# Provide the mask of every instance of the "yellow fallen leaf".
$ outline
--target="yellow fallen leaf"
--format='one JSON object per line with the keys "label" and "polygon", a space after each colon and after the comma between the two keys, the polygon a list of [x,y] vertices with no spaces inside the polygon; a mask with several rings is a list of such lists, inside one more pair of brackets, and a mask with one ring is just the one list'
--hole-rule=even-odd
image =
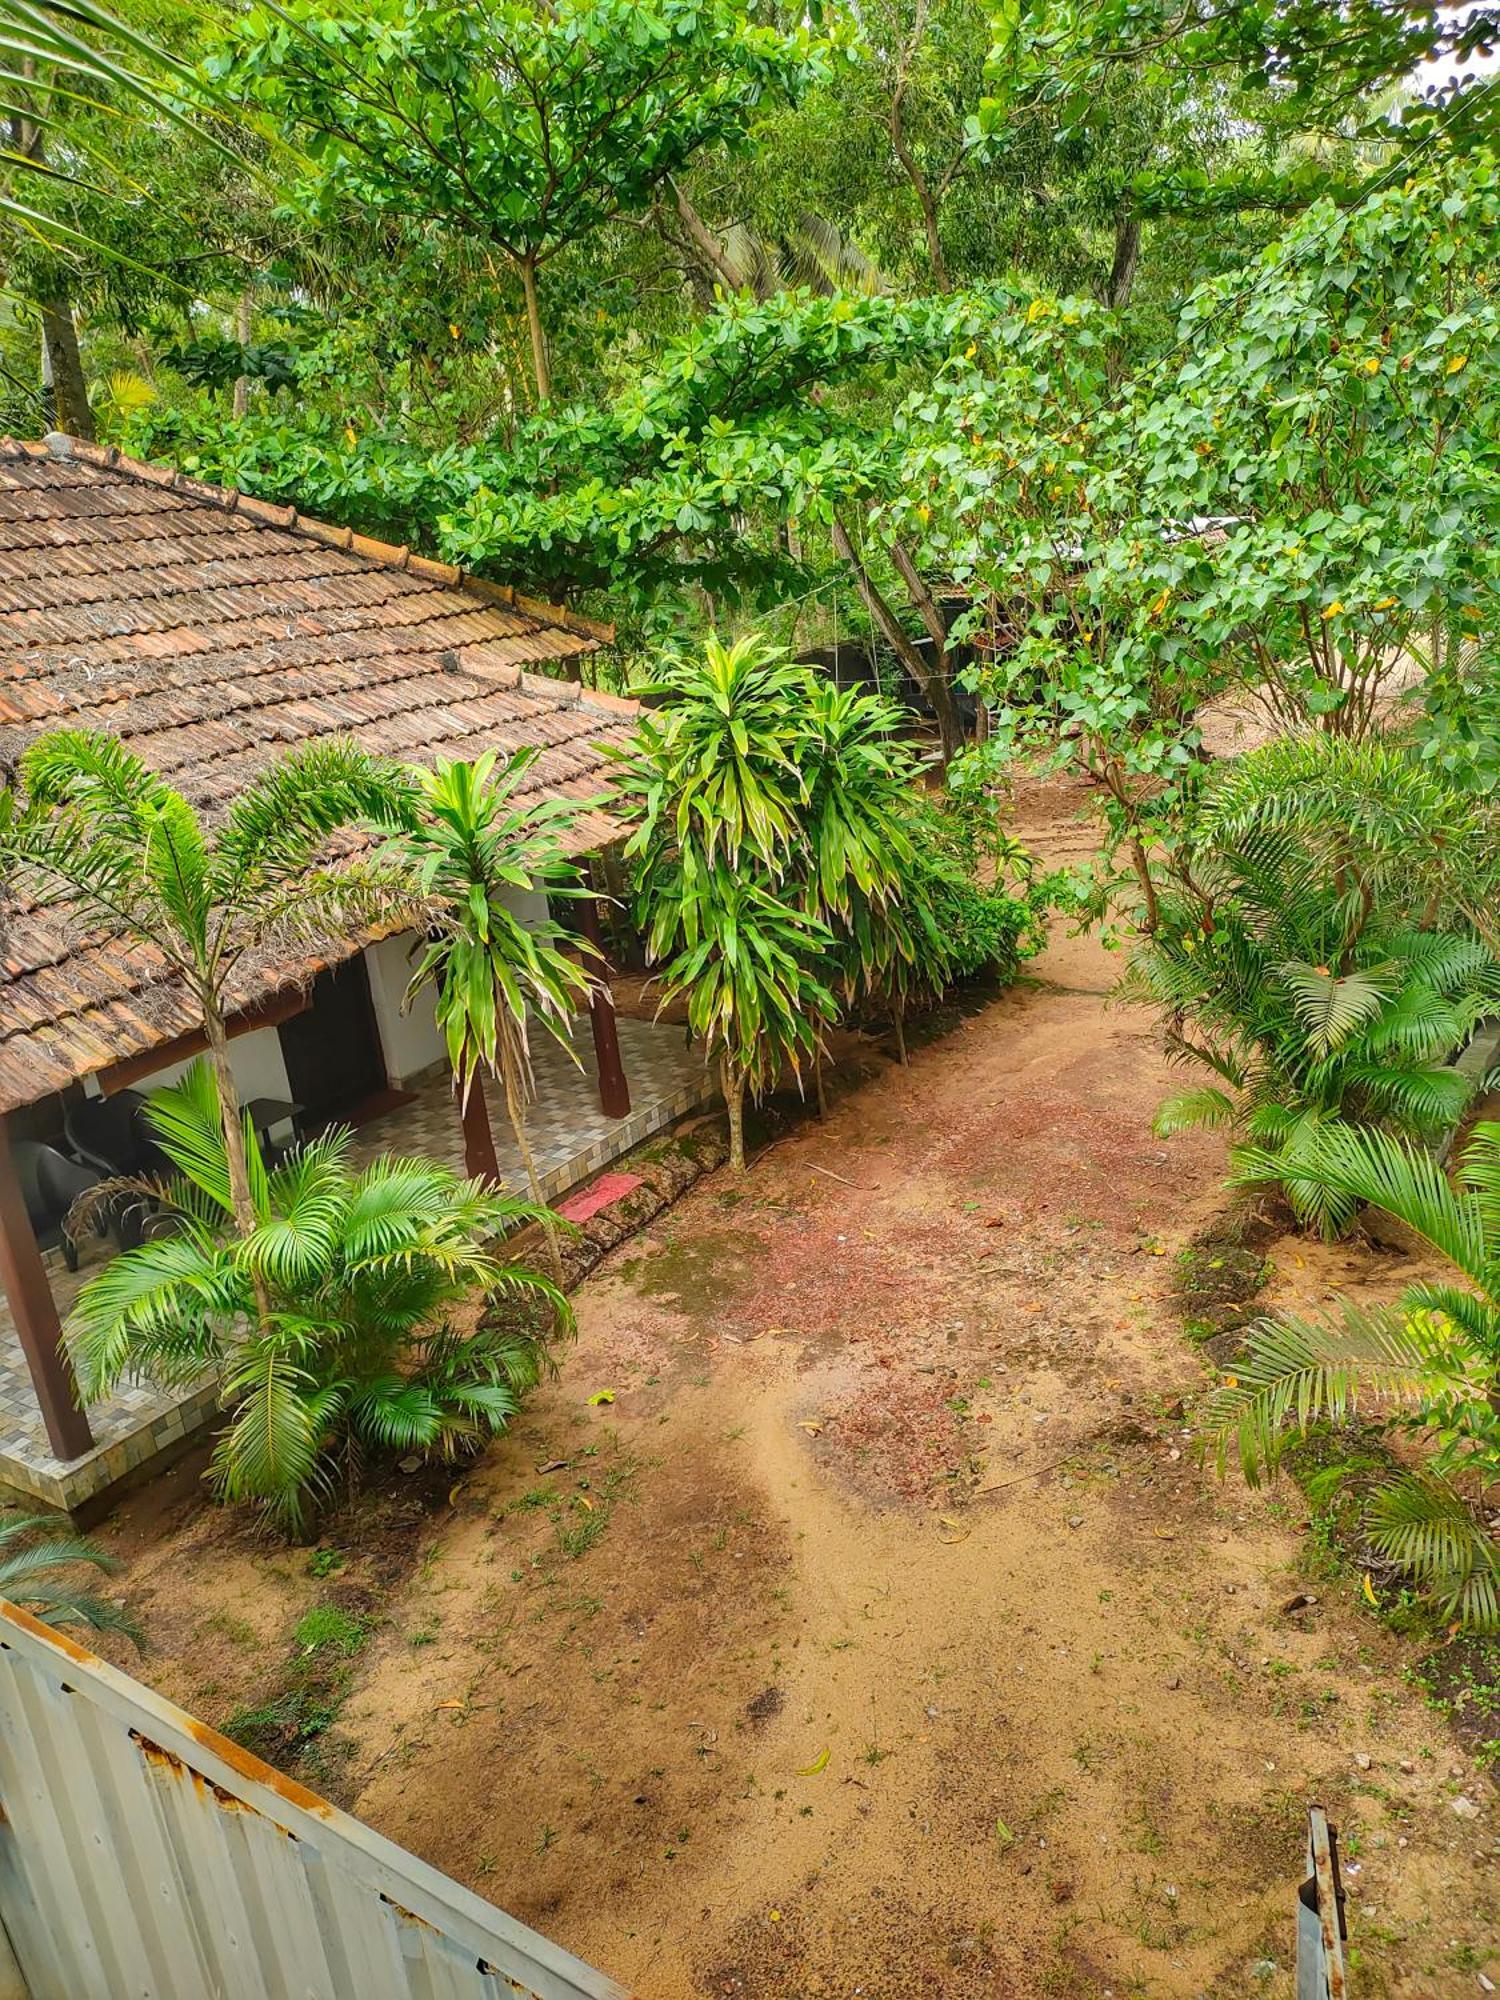
{"label": "yellow fallen leaf", "polygon": [[782,1913],[778,1910],[774,1909],[769,1912],[769,1921],[774,1922],[780,1922],[782,1919]]}
{"label": "yellow fallen leaf", "polygon": [[798,1770],[795,1775],[804,1776],[818,1775],[827,1767],[830,1757],[830,1749],[825,1747],[815,1758],[809,1766]]}
{"label": "yellow fallen leaf", "polygon": [[597,1391],[587,1399],[590,1406],[598,1406],[612,1404],[615,1400],[615,1391],[608,1389]]}
{"label": "yellow fallen leaf", "polygon": [[594,1504],[591,1499],[584,1495],[576,1496],[578,1505],[590,1512],[594,1511]]}
{"label": "yellow fallen leaf", "polygon": [[813,1436],[818,1436],[822,1434],[824,1429],[823,1421],[819,1419],[799,1420],[799,1427]]}
{"label": "yellow fallen leaf", "polygon": [[1466,367],[1469,358],[1467,354],[1461,354],[1450,359],[1447,365],[1446,373],[1450,376],[1462,371]]}
{"label": "yellow fallen leaf", "polygon": [[1363,1590],[1370,1604],[1378,1609],[1378,1599],[1374,1590],[1370,1574],[1366,1572],[1363,1578]]}

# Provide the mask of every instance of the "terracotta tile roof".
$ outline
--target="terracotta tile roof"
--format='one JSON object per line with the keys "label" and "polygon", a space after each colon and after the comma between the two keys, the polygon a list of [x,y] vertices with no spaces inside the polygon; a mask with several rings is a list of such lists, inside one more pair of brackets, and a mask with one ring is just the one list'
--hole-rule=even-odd
{"label": "terracotta tile roof", "polygon": [[[542,744],[531,778],[536,792],[590,800],[601,792],[607,743],[624,738],[633,705],[528,670],[591,652],[610,630],[408,553],[115,453],[61,439],[49,445],[0,440],[0,776],[40,730],[66,726],[110,730],[210,815],[288,747],[323,736],[351,736],[370,751],[416,762]],[[17,912],[0,932],[0,1111],[188,1032],[196,1024],[185,1000],[144,953],[82,930],[67,909]],[[233,999],[246,1007],[317,969],[309,964],[261,970]],[[613,837],[611,822],[595,809],[577,821],[580,852]]]}

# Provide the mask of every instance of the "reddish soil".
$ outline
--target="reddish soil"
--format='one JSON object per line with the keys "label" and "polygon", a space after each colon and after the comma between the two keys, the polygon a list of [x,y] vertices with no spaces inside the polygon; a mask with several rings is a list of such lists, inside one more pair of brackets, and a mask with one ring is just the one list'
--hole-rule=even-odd
{"label": "reddish soil", "polygon": [[[654,2000],[1074,1996],[1288,1996],[1306,1804],[1320,1799],[1344,1829],[1358,1994],[1436,1999],[1500,1979],[1495,1793],[1403,1676],[1410,1650],[1360,1607],[1354,1580],[1316,1580],[1310,1609],[1283,1614],[1308,1557],[1300,1495],[1221,1482],[1195,1458],[1192,1411],[1206,1378],[1172,1297],[1175,1254],[1221,1206],[1222,1141],[1153,1138],[1149,1118],[1168,1081],[1146,1019],[1104,1004],[1116,968],[1093,941],[1058,938],[1028,979],[919,1047],[904,1072],[869,1050],[833,1079],[829,1124],[797,1123],[738,1183],[720,1172],[603,1265],[579,1293],[580,1338],[514,1431],[423,1509],[377,1500],[372,1556],[345,1525],[343,1587],[381,1610],[325,1753],[336,1790],[375,1825]],[[114,1528],[132,1600],[156,1640],[147,1676],[217,1721],[252,1696],[325,1581],[188,1496],[125,1506]],[[1314,1303],[1349,1277],[1395,1283],[1398,1263],[1280,1244],[1272,1293]],[[1088,845],[1058,789],[1033,794],[1026,818],[1049,856]]]}

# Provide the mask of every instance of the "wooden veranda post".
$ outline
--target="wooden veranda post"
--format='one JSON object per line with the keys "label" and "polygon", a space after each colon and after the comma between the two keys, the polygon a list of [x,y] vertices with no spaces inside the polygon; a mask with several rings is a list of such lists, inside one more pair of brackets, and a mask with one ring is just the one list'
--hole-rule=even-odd
{"label": "wooden veranda post", "polygon": [[59,1461],[78,1459],[93,1448],[94,1437],[78,1398],[71,1368],[61,1341],[60,1319],[19,1183],[6,1120],[0,1114],[0,1286],[7,1298],[52,1450]]}
{"label": "wooden veranda post", "polygon": [[455,1073],[454,1090],[459,1100],[465,1151],[465,1172],[471,1178],[478,1178],[497,1184],[501,1179],[487,1104],[480,1075],[470,1077],[466,1095],[464,1079]]}
{"label": "wooden veranda post", "polygon": [[590,996],[590,1019],[597,1065],[601,1108],[609,1118],[624,1118],[630,1114],[631,1100],[620,1051],[616,1013],[608,975],[598,903],[594,897],[582,897],[578,901],[579,930],[598,956],[590,969],[596,977]]}

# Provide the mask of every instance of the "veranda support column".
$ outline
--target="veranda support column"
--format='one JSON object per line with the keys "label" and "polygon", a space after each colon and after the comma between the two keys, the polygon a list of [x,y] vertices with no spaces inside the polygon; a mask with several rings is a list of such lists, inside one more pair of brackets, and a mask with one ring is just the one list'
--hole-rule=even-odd
{"label": "veranda support column", "polygon": [[78,1401],[72,1372],[62,1345],[59,1316],[18,1180],[5,1118],[0,1114],[0,1286],[7,1298],[53,1454],[62,1461],[77,1459],[93,1448],[94,1440],[88,1421]]}
{"label": "veranda support column", "polygon": [[480,1077],[476,1075],[471,1080],[466,1099],[461,1079],[455,1078],[454,1087],[460,1102],[465,1151],[465,1172],[471,1178],[480,1178],[493,1183],[501,1179],[494,1143],[488,1108]]}
{"label": "veranda support column", "polygon": [[578,900],[579,931],[599,955],[589,968],[596,980],[590,1003],[591,1028],[597,1064],[601,1107],[608,1118],[624,1118],[630,1114],[631,1101],[621,1056],[614,1003],[608,980],[608,964],[604,952],[598,902],[591,896]]}

